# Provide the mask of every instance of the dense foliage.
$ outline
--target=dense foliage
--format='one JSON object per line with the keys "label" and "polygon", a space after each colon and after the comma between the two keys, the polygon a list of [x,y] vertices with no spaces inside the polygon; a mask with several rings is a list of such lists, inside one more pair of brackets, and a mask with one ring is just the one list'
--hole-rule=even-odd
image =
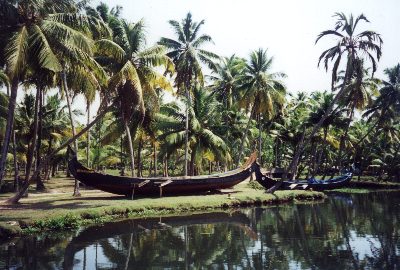
{"label": "dense foliage", "polygon": [[[144,21],[132,23],[120,17],[121,7],[110,8],[103,3],[96,7],[88,6],[86,1],[47,1],[17,0],[0,2],[0,42],[4,45],[0,53],[0,83],[7,92],[0,95],[0,136],[2,148],[0,167],[0,187],[7,173],[14,176],[16,189],[22,186],[22,192],[34,181],[39,189],[45,188],[45,181],[66,165],[66,145],[71,144],[82,160],[95,169],[114,169],[125,175],[127,170],[133,175],[170,175],[211,173],[237,167],[244,157],[257,149],[262,166],[287,168],[294,175],[305,177],[317,175],[330,176],[352,166],[358,174],[376,175],[378,179],[400,180],[400,64],[386,69],[384,78],[373,78],[381,55],[382,37],[373,31],[356,32],[360,24],[369,22],[363,14],[355,18],[338,12],[334,29],[321,32],[317,39],[332,37],[337,44],[323,52],[319,60],[328,69],[332,61],[332,84],[329,91],[300,92],[293,95],[285,85],[285,74],[273,70],[274,58],[263,48],[256,49],[244,58],[236,56],[223,57],[203,48],[204,44],[212,42],[212,38],[200,30],[205,21],[196,22],[190,13],[181,21],[168,21],[176,35],[172,38],[163,37],[157,44],[147,45]],[[77,95],[83,95],[87,104],[85,110],[73,111],[71,107]],[[100,99],[100,107],[93,121],[90,116],[90,107],[97,95]],[[88,121],[87,128],[75,120],[86,112]],[[24,95],[20,103],[16,105],[17,95]],[[74,194],[79,195],[78,185]]]}

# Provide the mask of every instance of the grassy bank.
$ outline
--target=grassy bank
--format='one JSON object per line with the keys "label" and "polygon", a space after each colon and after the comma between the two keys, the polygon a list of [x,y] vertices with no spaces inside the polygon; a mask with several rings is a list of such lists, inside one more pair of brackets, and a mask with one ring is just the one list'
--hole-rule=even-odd
{"label": "grassy bank", "polygon": [[[88,225],[127,217],[132,218],[153,217],[173,215],[188,213],[210,211],[235,207],[272,204],[289,202],[317,200],[325,198],[324,193],[307,191],[279,191],[274,194],[267,194],[262,190],[257,190],[250,187],[246,181],[236,186],[231,194],[213,194],[197,196],[180,196],[157,198],[136,198],[132,200],[95,190],[82,190],[82,197],[75,198],[71,196],[73,181],[63,178],[56,178],[46,183],[51,192],[43,193],[31,192],[28,198],[22,199],[20,205],[10,206],[0,205],[0,236],[20,234],[51,230],[74,229],[84,225]],[[6,198],[12,194],[0,194],[0,201]]]}

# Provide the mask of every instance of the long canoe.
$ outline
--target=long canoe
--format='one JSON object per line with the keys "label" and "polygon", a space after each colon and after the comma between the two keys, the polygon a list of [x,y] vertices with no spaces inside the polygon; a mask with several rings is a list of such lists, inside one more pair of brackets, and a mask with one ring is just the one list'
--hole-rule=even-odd
{"label": "long canoe", "polygon": [[[310,189],[320,191],[327,190],[336,189],[344,187],[348,185],[352,178],[352,173],[348,173],[341,176],[334,178],[326,180],[319,180],[314,178],[306,180],[301,180],[283,181],[279,189],[287,190],[300,189],[306,190]],[[277,184],[279,180],[275,179],[263,174],[258,170],[256,173],[256,179],[264,188],[268,189]]]}
{"label": "long canoe", "polygon": [[133,177],[117,176],[101,173],[87,168],[80,163],[75,154],[70,160],[68,164],[70,171],[75,178],[86,185],[106,192],[128,196],[133,196],[137,194],[141,195],[145,195],[182,194],[196,194],[211,191],[231,188],[232,187],[248,178],[258,167],[256,160],[256,155],[254,152],[241,168],[223,173],[217,174],[197,176],[167,177]]}

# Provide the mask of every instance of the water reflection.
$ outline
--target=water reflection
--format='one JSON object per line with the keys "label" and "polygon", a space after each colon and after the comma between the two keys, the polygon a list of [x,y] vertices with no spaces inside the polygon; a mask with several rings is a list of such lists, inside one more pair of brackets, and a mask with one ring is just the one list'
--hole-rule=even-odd
{"label": "water reflection", "polygon": [[0,246],[0,269],[171,269],[400,269],[399,248],[399,208],[400,199],[397,192],[385,193],[350,195],[333,195],[325,202],[320,204],[290,205],[268,208],[254,208],[232,213],[199,214],[185,217],[139,220],[130,220],[87,229],[73,235],[50,235],[20,239]]}

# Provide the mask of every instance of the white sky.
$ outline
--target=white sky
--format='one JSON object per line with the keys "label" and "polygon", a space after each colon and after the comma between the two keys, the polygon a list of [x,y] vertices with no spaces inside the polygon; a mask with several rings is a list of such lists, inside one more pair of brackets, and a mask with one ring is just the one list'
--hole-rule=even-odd
{"label": "white sky", "polygon": [[[246,0],[146,0],[109,0],[104,2],[111,7],[118,5],[123,7],[122,17],[133,22],[144,18],[147,26],[148,38],[148,45],[152,45],[162,37],[175,37],[167,21],[171,19],[181,21],[190,10],[195,21],[205,20],[205,24],[202,29],[204,33],[210,34],[216,44],[208,48],[221,56],[229,56],[233,54],[243,57],[247,57],[249,52],[260,47],[268,48],[270,55],[275,56],[274,70],[285,72],[288,76],[286,82],[289,90],[293,92],[329,89],[330,77],[321,66],[318,70],[317,65],[318,58],[322,51],[330,45],[334,45],[333,40],[328,38],[315,45],[315,39],[321,31],[333,28],[335,20],[332,15],[336,12],[352,13],[356,16],[363,12],[371,22],[361,24],[365,30],[374,30],[381,34],[384,40],[383,56],[379,64],[379,70],[376,76],[382,76],[383,69],[393,66],[400,61],[400,0],[337,0],[333,1],[317,0]],[[101,2],[96,0],[93,5]]]}

